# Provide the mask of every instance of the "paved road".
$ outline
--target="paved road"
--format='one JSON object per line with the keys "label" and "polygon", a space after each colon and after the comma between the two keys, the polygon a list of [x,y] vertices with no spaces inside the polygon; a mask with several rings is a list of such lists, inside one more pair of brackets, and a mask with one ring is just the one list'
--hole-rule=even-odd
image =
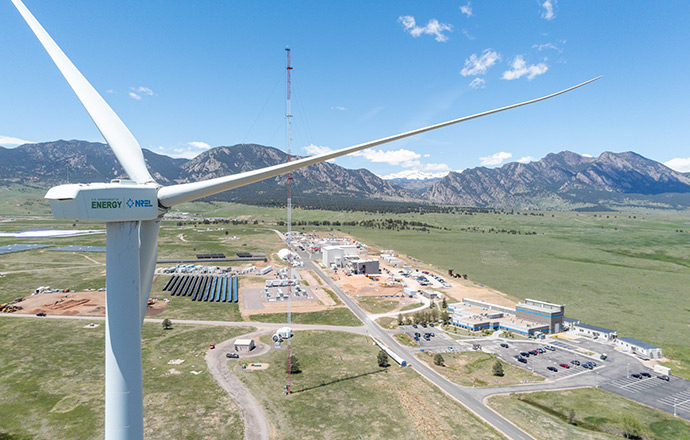
{"label": "paved road", "polygon": [[[437,386],[443,391],[464,405],[472,412],[510,439],[519,440],[534,439],[531,436],[485,405],[479,396],[474,396],[463,388],[451,382],[436,372],[421,361],[415,361],[410,365],[425,378]],[[405,359],[409,359],[409,353],[386,332],[370,319],[366,313],[308,258],[306,253],[297,251],[304,262],[306,267],[314,271],[340,298],[365,325],[370,335],[375,337],[382,342],[395,353]]]}
{"label": "paved road", "polygon": [[[270,432],[270,426],[263,408],[239,379],[227,367],[226,353],[232,351],[235,338],[216,344],[216,349],[207,351],[206,360],[210,373],[219,384],[239,406],[244,423],[245,435],[245,440],[269,440]],[[242,358],[258,356],[266,353],[271,348],[262,343],[251,353],[240,354]],[[243,338],[254,338],[271,332],[268,328],[239,336]]]}

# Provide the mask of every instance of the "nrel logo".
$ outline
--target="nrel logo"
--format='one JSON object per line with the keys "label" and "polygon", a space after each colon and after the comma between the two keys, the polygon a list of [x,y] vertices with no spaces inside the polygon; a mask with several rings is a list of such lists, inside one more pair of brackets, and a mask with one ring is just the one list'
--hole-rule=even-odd
{"label": "nrel logo", "polygon": [[153,207],[152,203],[150,200],[142,199],[134,200],[130,198],[130,199],[127,200],[126,204],[129,208],[138,207],[136,208],[143,207]]}
{"label": "nrel logo", "polygon": [[93,199],[91,202],[91,209],[119,209],[122,205],[122,201],[118,199]]}

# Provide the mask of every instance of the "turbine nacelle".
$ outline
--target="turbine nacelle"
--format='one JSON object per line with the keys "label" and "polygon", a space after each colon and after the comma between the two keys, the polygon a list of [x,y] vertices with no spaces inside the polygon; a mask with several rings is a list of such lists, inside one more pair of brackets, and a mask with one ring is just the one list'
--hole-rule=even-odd
{"label": "turbine nacelle", "polygon": [[108,183],[72,184],[61,185],[51,188],[44,197],[49,200],[53,217],[75,220],[113,222],[155,220],[160,215],[157,196],[158,186],[154,184],[141,184],[128,180],[121,180]]}

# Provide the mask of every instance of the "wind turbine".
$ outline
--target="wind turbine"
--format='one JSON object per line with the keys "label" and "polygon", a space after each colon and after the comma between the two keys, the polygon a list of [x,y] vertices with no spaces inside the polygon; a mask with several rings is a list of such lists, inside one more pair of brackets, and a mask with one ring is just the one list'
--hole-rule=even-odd
{"label": "wind turbine", "polygon": [[143,404],[141,350],[141,329],[152,282],[157,253],[157,239],[162,216],[171,206],[198,199],[361,150],[484,116],[551,98],[592,82],[595,78],[570,88],[536,99],[488,111],[322,154],[256,170],[199,182],[167,186],[157,185],[147,169],[140,146],[125,125],[68,58],[20,0],[11,0],[18,10],[82,103],[117,158],[130,180],[115,180],[109,183],[67,184],[51,188],[45,196],[49,201],[54,216],[59,218],[106,222],[106,284],[105,415],[105,436],[106,440],[143,439]]}

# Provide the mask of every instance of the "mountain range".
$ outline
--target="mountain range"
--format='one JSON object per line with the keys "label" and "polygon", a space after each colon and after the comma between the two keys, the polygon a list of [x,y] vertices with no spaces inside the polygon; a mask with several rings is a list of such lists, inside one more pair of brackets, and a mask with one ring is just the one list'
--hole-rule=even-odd
{"label": "mountain range", "polygon": [[[538,161],[527,163],[510,163],[498,168],[479,167],[449,174],[440,179],[418,180],[399,179],[386,181],[365,169],[348,169],[326,162],[293,172],[293,203],[300,206],[345,209],[367,203],[404,203],[526,209],[609,209],[627,206],[651,206],[659,208],[682,208],[690,206],[690,174],[674,171],[662,164],[632,152],[615,153],[606,152],[595,158],[565,151],[550,154]],[[0,147],[0,186],[21,185],[45,188],[63,183],[106,182],[125,175],[108,147],[104,144],[74,140],[60,141],[24,145],[10,149]],[[173,158],[144,149],[144,157],[153,176],[160,184],[184,183],[247,171],[284,162],[288,159],[286,153],[275,148],[252,144],[241,144],[210,149],[191,159]],[[212,199],[254,204],[284,204],[286,197],[286,176],[281,176],[216,195]]]}

